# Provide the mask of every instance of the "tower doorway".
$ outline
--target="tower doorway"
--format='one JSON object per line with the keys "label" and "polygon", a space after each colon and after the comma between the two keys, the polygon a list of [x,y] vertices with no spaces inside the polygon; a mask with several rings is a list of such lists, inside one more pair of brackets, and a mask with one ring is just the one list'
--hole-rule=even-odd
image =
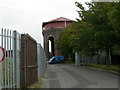
{"label": "tower doorway", "polygon": [[51,57],[55,56],[55,55],[54,51],[55,53],[54,49],[54,45],[55,47],[54,42],[54,38],[53,37],[49,37],[48,41],[49,39],[49,45],[48,43],[49,47],[48,46],[49,50],[49,57]]}

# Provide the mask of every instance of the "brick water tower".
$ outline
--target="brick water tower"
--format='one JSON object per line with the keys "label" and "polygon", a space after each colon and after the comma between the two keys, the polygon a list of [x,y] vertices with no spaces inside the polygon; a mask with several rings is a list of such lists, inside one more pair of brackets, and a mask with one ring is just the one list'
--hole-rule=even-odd
{"label": "brick water tower", "polygon": [[[71,25],[74,21],[63,17],[61,17],[47,22],[43,22],[42,27],[43,32],[41,33],[43,33],[44,43],[44,48],[46,55],[46,59],[49,60],[49,58],[53,56],[57,56],[61,55],[61,53],[59,49],[58,48],[57,43],[56,45],[56,40],[58,40],[59,35],[62,29],[66,27],[67,26]],[[52,42],[51,43],[51,44],[48,43]],[[52,51],[50,52],[49,50],[50,50]],[[52,48],[50,49],[48,48]]]}

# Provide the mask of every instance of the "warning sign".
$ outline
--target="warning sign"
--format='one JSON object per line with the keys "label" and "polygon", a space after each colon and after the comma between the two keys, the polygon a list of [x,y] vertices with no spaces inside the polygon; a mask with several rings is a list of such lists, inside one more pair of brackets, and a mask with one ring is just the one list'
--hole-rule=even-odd
{"label": "warning sign", "polygon": [[0,46],[0,64],[4,59],[5,57],[5,53],[4,48]]}

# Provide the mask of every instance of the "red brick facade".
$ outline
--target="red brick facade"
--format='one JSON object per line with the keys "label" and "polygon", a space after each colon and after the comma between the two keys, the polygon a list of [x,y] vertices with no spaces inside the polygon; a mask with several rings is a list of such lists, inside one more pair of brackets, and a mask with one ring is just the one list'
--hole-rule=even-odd
{"label": "red brick facade", "polygon": [[54,52],[53,55],[53,56],[57,56],[61,55],[60,50],[59,51],[58,47],[56,43],[56,40],[58,40],[59,35],[62,29],[66,27],[67,26],[71,25],[74,21],[63,17],[61,17],[47,22],[43,22],[42,27],[43,31],[44,43],[44,47],[46,55],[46,59],[48,60],[50,58],[49,55],[50,57],[49,52],[49,41],[51,37],[52,37],[54,41],[52,41],[54,45],[52,46],[54,46],[52,50]]}

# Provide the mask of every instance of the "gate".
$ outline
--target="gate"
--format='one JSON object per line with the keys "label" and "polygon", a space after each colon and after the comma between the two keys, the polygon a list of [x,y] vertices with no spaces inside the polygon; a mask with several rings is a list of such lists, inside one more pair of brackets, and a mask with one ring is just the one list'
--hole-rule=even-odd
{"label": "gate", "polygon": [[5,53],[5,57],[4,62],[3,60],[0,64],[0,89],[3,88],[19,88],[20,86],[20,58],[21,42],[21,36],[18,32],[9,30],[10,29],[3,29],[2,27],[0,34],[0,46],[2,46],[5,50],[4,49]]}
{"label": "gate", "polygon": [[21,68],[22,66],[21,71],[21,83],[22,87],[26,88],[34,83],[38,80],[37,67],[38,67],[37,62],[37,43],[30,35],[26,34],[22,34],[21,37],[22,42],[21,45],[22,43],[21,48],[22,46],[21,51],[22,49],[21,58]]}
{"label": "gate", "polygon": [[8,29],[3,29],[2,27],[0,34],[0,47],[3,47],[5,52],[5,57],[4,61],[0,62],[0,89],[11,88],[26,88],[36,82],[43,74],[46,68],[46,59],[44,50],[40,44],[37,44],[37,43],[30,35],[26,34],[20,34],[16,31],[12,31]]}

